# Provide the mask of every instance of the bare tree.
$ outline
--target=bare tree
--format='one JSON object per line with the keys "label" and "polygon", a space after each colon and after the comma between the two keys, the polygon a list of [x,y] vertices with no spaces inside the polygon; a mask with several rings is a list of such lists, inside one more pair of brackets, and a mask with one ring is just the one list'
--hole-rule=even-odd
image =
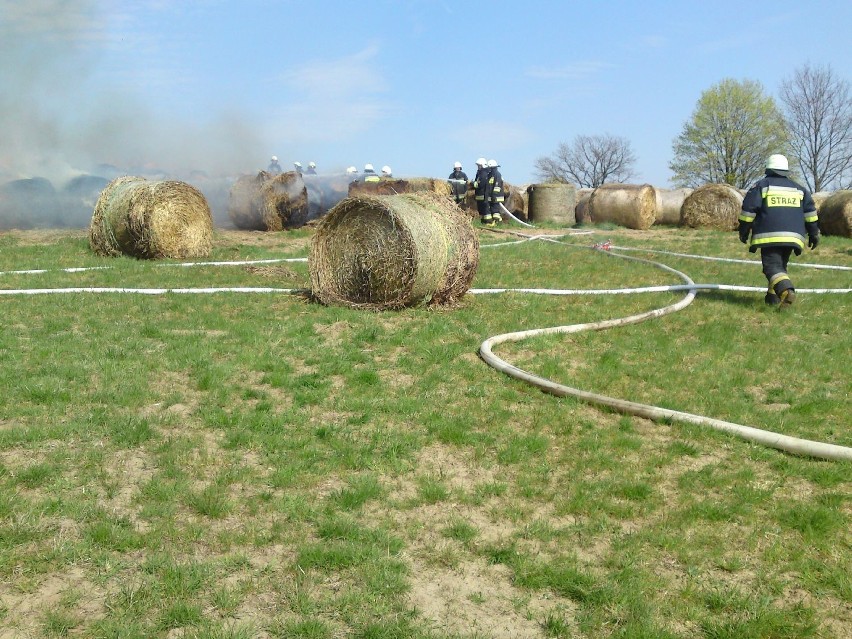
{"label": "bare tree", "polygon": [[780,98],[784,105],[791,146],[798,160],[802,175],[808,187],[814,191],[821,191],[833,185],[840,186],[851,179],[852,167],[852,100],[850,96],[849,83],[837,77],[829,67],[813,67],[807,65],[795,71],[792,77],[782,82],[780,89]]}
{"label": "bare tree", "polygon": [[539,158],[535,162],[537,176],[544,181],[551,181],[576,184],[581,187],[595,188],[606,182],[625,182],[637,176],[634,169],[636,158],[627,139],[608,134],[591,136],[583,135],[576,136],[571,144],[561,143],[553,155]]}

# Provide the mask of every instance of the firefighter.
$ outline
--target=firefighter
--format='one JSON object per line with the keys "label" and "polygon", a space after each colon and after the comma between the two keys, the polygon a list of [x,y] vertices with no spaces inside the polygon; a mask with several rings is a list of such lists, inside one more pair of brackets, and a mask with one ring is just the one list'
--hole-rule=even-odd
{"label": "firefighter", "polygon": [[317,175],[316,164],[315,162],[311,161],[308,165],[308,170],[307,168],[306,174],[311,175]]}
{"label": "firefighter", "polygon": [[477,171],[473,182],[475,199],[481,223],[485,226],[494,226],[490,209],[488,175],[489,172],[486,159],[481,157],[476,161]]}
{"label": "firefighter", "polygon": [[303,171],[302,169],[302,165],[299,161],[295,161],[297,162],[294,162],[294,168],[296,172],[300,175],[302,175]]}
{"label": "firefighter", "polygon": [[277,156],[272,155],[270,162],[267,168],[267,172],[273,175],[277,175],[282,172],[282,168],[278,160]]}
{"label": "firefighter", "polygon": [[792,252],[801,255],[807,236],[807,244],[812,250],[816,248],[820,239],[817,212],[811,193],[788,177],[789,167],[787,158],[780,154],[772,154],[765,164],[765,177],[756,182],[745,194],[739,219],[739,237],[741,242],[748,244],[750,252],[761,251],[762,270],[768,281],[768,288],[765,298],[766,305],[784,308],[794,303],[796,295],[794,286],[787,272],[787,265]]}
{"label": "firefighter", "polygon": [[492,159],[488,161],[489,204],[492,221],[492,226],[502,222],[501,210],[505,199],[505,194],[503,178],[499,170],[499,165],[496,160]]}
{"label": "firefighter", "polygon": [[464,203],[468,186],[468,178],[462,169],[462,164],[459,162],[455,162],[453,172],[449,175],[448,180],[451,186],[454,198],[457,205],[462,206]]}
{"label": "firefighter", "polygon": [[360,180],[366,183],[369,182],[379,182],[381,177],[376,173],[372,164],[369,163],[364,166],[364,170]]}

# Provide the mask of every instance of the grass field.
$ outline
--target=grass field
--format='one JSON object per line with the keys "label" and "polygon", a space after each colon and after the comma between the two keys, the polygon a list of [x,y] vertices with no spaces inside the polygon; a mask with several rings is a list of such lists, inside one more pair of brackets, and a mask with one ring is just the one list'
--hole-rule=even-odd
{"label": "grass field", "polygon": [[[299,295],[238,293],[145,295],[88,293],[0,296],[0,637],[197,638],[532,638],[852,638],[852,464],[796,457],[699,426],[658,423],[547,394],[488,367],[476,354],[483,340],[499,333],[622,317],[674,303],[682,293],[601,296],[467,295],[457,308],[376,313],[320,306]],[[844,446],[852,446],[852,294],[804,294],[783,314],[764,306],[762,292],[702,292],[686,310],[641,324],[602,331],[532,338],[499,347],[499,356],[520,367],[568,386]],[[613,288],[682,283],[676,277],[648,264],[623,261],[588,249],[593,243],[753,260],[733,233],[662,228],[644,232],[590,227],[595,234],[512,244],[513,236],[480,230],[481,256],[474,287]],[[261,287],[306,288],[309,281],[307,263],[185,267],[93,255],[83,231],[0,232],[0,289],[127,288]],[[312,230],[279,233],[217,231],[212,261],[307,257]],[[795,258],[789,272],[798,288],[851,288],[852,271],[801,268],[803,262],[852,267],[852,240],[826,236],[817,250]],[[743,264],[637,252],[686,273],[696,282],[764,286],[759,262]]]}

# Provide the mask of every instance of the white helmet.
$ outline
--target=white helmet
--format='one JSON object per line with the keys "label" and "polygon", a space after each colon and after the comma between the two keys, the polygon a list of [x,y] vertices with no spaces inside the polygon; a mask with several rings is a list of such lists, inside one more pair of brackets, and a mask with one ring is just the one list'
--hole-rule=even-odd
{"label": "white helmet", "polygon": [[372,164],[369,163],[364,165],[364,171],[374,171],[374,168]]}
{"label": "white helmet", "polygon": [[462,168],[462,164],[459,162],[455,162],[454,164],[454,168],[460,169]]}
{"label": "white helmet", "polygon": [[308,163],[309,168],[316,168],[316,163],[312,161]]}
{"label": "white helmet", "polygon": [[787,158],[781,154],[772,154],[768,159],[766,163],[766,169],[777,171],[789,171],[789,166]]}
{"label": "white helmet", "polygon": [[499,166],[499,165],[495,159],[492,159],[488,161],[488,167],[490,168],[494,168]]}
{"label": "white helmet", "polygon": [[300,162],[296,161],[295,163],[294,161],[294,166],[297,168],[301,168],[302,166]]}
{"label": "white helmet", "polygon": [[391,167],[387,165],[384,165],[381,170],[382,174],[387,175],[385,176],[390,176],[392,173]]}
{"label": "white helmet", "polygon": [[352,174],[357,173],[357,170],[355,166],[350,166],[346,169],[346,173],[348,174]]}
{"label": "white helmet", "polygon": [[476,160],[476,165],[482,167],[483,167],[487,166],[487,162],[485,158],[484,157],[480,157],[480,158]]}
{"label": "white helmet", "polygon": [[278,160],[277,156],[273,155],[271,158],[271,161],[275,162],[279,161]]}

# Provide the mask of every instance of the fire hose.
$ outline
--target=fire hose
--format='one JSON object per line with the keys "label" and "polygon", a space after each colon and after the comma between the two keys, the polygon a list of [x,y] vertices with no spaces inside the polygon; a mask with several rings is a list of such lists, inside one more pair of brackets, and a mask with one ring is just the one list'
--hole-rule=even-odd
{"label": "fire hose", "polygon": [[[763,288],[714,284],[697,284],[685,274],[661,263],[616,253],[612,249],[637,250],[613,246],[610,241],[588,247],[610,256],[649,264],[678,276],[686,284],[607,290],[510,289],[469,289],[471,294],[503,293],[511,291],[538,294],[563,295],[590,294],[629,294],[651,292],[685,292],[684,298],[677,303],[635,315],[615,319],[507,333],[488,338],[480,345],[479,354],[487,364],[509,376],[528,383],[556,396],[569,396],[626,414],[639,416],[656,421],[672,421],[704,426],[736,436],[742,439],[793,454],[831,460],[852,460],[852,448],[844,446],[798,438],[717,419],[610,397],[563,385],[523,370],[505,361],[493,353],[494,347],[506,342],[514,342],[538,335],[575,333],[591,330],[600,330],[633,324],[679,311],[691,304],[699,290],[763,291]],[[32,295],[66,293],[123,293],[157,295],[170,293],[187,294],[209,294],[226,292],[296,294],[303,293],[306,289],[262,287],[178,288],[158,288],[140,289],[116,287],[75,287],[59,289],[0,289],[0,295]],[[239,265],[280,262],[306,262],[308,258],[280,258],[265,260],[214,262],[193,262],[162,265],[177,266]],[[556,237],[510,232],[522,238],[518,242],[542,240],[558,243]],[[802,292],[817,293],[851,293],[852,289],[798,289]],[[7,271],[0,274],[45,274],[44,268],[18,271]],[[81,267],[56,270],[71,272],[103,269],[108,267]],[[848,269],[842,266],[814,265],[814,267]],[[505,246],[517,242],[505,242],[487,247]],[[688,256],[705,259],[725,259],[702,256]],[[582,235],[590,232],[577,232],[570,235]]]}
{"label": "fire hose", "polygon": [[652,287],[656,290],[686,290],[686,296],[677,303],[650,311],[626,317],[595,322],[528,330],[497,335],[484,340],[479,349],[479,354],[487,364],[509,376],[528,383],[548,393],[558,396],[570,396],[595,405],[604,406],[621,413],[643,417],[655,421],[668,421],[686,423],[707,427],[731,434],[745,440],[793,454],[829,460],[843,460],[852,461],[852,448],[844,446],[798,438],[782,434],[690,413],[619,399],[560,384],[514,366],[493,353],[494,347],[506,342],[514,342],[539,335],[576,333],[591,330],[599,330],[633,324],[679,311],[693,302],[697,290],[719,288],[723,285],[696,285],[686,274],[660,263],[611,252],[612,245],[600,244],[593,248],[613,257],[646,263],[675,274],[685,282],[686,286],[662,287]]}

